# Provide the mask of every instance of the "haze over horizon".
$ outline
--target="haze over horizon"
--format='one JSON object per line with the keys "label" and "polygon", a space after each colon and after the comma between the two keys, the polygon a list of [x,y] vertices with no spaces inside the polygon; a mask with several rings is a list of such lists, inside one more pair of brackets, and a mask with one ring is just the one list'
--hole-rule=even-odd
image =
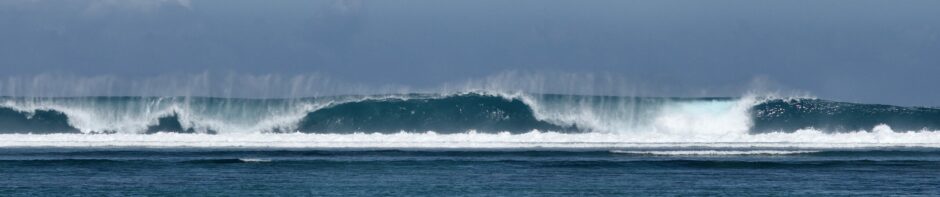
{"label": "haze over horizon", "polygon": [[302,0],[266,1],[238,0],[83,0],[66,1],[38,0],[8,0],[0,2],[0,85],[12,79],[48,74],[74,77],[48,79],[50,86],[90,80],[103,76],[145,81],[163,76],[188,76],[209,73],[222,81],[228,72],[243,76],[291,76],[311,74],[367,87],[408,87],[417,89],[496,78],[512,84],[504,72],[524,73],[516,76],[557,76],[571,73],[582,78],[558,80],[611,79],[631,93],[665,96],[738,96],[757,85],[787,91],[807,92],[822,99],[915,106],[940,106],[940,76],[940,11],[940,1],[920,0],[886,1],[756,1],[734,0],[705,1],[683,0],[651,1],[600,0],[596,1],[529,0],[435,1]]}

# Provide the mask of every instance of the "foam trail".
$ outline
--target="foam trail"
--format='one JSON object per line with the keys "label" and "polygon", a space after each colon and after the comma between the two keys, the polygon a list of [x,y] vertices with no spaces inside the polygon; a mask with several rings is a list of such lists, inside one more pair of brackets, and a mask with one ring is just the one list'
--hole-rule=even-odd
{"label": "foam trail", "polygon": [[739,151],[732,150],[686,150],[664,151],[634,151],[614,150],[610,150],[611,153],[629,154],[640,155],[671,156],[729,156],[752,155],[789,155],[811,153],[821,152],[819,151],[793,151],[771,150],[737,150]]}
{"label": "foam trail", "polygon": [[238,160],[243,162],[252,163],[270,162],[273,160],[267,159],[249,158],[239,158]]}
{"label": "foam trail", "polygon": [[150,135],[124,134],[91,135],[85,134],[0,134],[0,147],[219,147],[274,148],[622,148],[667,147],[794,148],[848,148],[871,147],[940,147],[940,131],[902,132],[895,132],[886,126],[879,126],[871,132],[829,133],[813,130],[806,130],[790,133],[744,134],[730,136],[715,136],[707,138],[689,138],[683,135],[645,133],[635,134],[531,132],[521,134],[499,133],[480,133],[472,132],[456,134],[418,133],[406,133],[384,134],[379,133],[333,134],[307,134],[303,133],[271,134],[252,133],[207,135],[202,134],[159,133]]}

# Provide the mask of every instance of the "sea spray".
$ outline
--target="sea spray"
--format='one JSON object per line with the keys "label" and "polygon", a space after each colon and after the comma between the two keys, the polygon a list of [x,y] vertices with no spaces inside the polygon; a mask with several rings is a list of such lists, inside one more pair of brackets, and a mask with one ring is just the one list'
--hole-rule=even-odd
{"label": "sea spray", "polygon": [[[484,133],[523,133],[535,130],[565,133],[603,133],[608,134],[678,136],[693,139],[715,139],[727,141],[745,135],[773,132],[795,132],[802,129],[817,129],[823,133],[854,132],[871,129],[880,124],[885,124],[902,132],[937,130],[939,109],[843,103],[834,108],[830,101],[804,100],[782,101],[778,99],[760,99],[750,96],[738,98],[670,98],[595,96],[541,94],[507,94],[487,92],[466,92],[453,94],[424,94],[344,96],[286,99],[245,99],[190,97],[102,97],[26,98],[4,97],[0,107],[5,112],[0,123],[7,124],[2,131],[8,133],[53,133],[56,128],[66,132],[142,134],[159,132],[232,133],[396,133],[400,132],[419,133],[430,131],[443,134],[467,132],[471,130]],[[793,115],[803,113],[808,117],[828,119],[825,125],[836,125],[840,128],[857,128],[849,131],[829,130],[812,121],[795,122]],[[865,121],[842,118],[853,113]],[[905,117],[905,121],[896,121],[893,117]],[[25,125],[38,125],[34,130]],[[816,109],[809,112],[804,109]]]}

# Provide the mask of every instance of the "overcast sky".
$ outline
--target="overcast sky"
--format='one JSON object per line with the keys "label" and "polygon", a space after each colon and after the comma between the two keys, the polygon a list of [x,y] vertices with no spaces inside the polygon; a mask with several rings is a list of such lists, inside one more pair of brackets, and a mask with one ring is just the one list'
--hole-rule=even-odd
{"label": "overcast sky", "polygon": [[405,86],[424,87],[470,79],[481,79],[509,71],[540,73],[582,73],[615,76],[665,96],[737,96],[758,80],[782,88],[808,92],[821,98],[850,101],[907,105],[940,106],[940,1],[932,0],[712,0],[589,0],[399,0],[289,0],[267,1],[245,0],[1,0],[0,8],[0,77],[25,76],[47,73],[64,73],[82,76],[150,77],[165,74],[185,74],[209,72],[235,72],[245,74],[278,74],[317,73],[341,80],[374,85],[396,84]]}

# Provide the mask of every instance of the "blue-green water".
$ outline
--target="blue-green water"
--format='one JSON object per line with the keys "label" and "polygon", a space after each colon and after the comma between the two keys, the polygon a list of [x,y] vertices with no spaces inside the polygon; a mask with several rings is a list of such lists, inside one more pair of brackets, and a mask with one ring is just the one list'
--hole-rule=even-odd
{"label": "blue-green water", "polygon": [[807,98],[660,98],[476,92],[442,94],[361,95],[280,99],[177,97],[0,97],[0,196],[74,195],[79,196],[241,196],[245,195],[414,196],[656,196],[712,195],[735,196],[764,195],[787,196],[940,195],[940,109],[840,102]]}
{"label": "blue-green water", "polygon": [[0,133],[126,133],[143,134],[161,132],[200,133],[289,133],[293,132],[314,133],[380,133],[415,132],[462,133],[467,131],[524,133],[534,130],[572,133],[595,132],[621,132],[662,128],[696,126],[686,122],[678,122],[671,125],[658,125],[657,121],[689,117],[700,119],[715,117],[711,122],[727,122],[723,127],[739,127],[749,133],[790,132],[810,128],[829,133],[868,131],[883,123],[897,131],[931,131],[940,129],[940,109],[840,102],[816,99],[726,98],[662,98],[529,94],[505,94],[482,92],[445,94],[419,94],[352,96],[282,99],[255,99],[188,97],[86,97],[42,98],[0,97]]}
{"label": "blue-green water", "polygon": [[101,196],[151,195],[186,196],[295,195],[362,196],[388,195],[401,196],[578,196],[721,195],[732,196],[753,195],[804,196],[913,195],[940,195],[940,149],[920,148],[896,148],[796,151],[786,149],[763,153],[744,149],[707,151],[659,149],[655,150],[628,149],[615,151],[592,149],[397,149],[203,149],[181,148],[164,149],[142,148],[7,148],[0,151],[0,195],[9,196],[59,195]]}

